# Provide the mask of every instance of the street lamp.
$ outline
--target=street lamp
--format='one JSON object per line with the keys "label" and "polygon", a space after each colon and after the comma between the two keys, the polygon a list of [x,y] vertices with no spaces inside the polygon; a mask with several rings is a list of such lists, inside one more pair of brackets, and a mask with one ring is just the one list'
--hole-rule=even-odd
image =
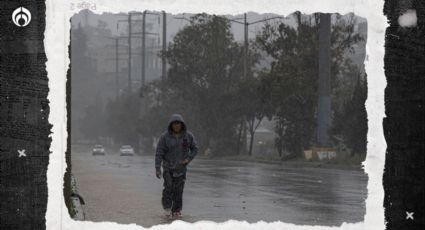
{"label": "street lamp", "polygon": [[278,16],[263,19],[252,22],[247,22],[247,15],[245,12],[243,17],[244,21],[242,22],[235,19],[226,19],[232,22],[244,25],[244,55],[243,72],[243,76],[245,80],[247,75],[248,49],[248,27],[255,24],[279,18],[280,19],[284,19],[284,17]]}
{"label": "street lamp", "polygon": [[[245,12],[243,18],[237,18],[231,19],[224,17],[222,17],[232,22],[239,24],[244,25],[244,55],[243,72],[243,76],[245,80],[247,73],[247,68],[248,62],[247,64],[248,54],[248,27],[255,24],[275,19],[284,19],[284,17],[280,16],[270,17],[272,18],[267,18],[251,22],[247,22],[247,15]],[[191,20],[183,16],[179,17],[173,17],[176,19],[185,20],[189,22],[191,22]],[[244,19],[244,21],[242,22],[237,20]]]}

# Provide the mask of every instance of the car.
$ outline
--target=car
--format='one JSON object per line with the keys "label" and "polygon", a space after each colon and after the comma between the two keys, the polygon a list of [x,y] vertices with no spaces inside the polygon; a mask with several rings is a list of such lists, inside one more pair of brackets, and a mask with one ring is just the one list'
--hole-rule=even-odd
{"label": "car", "polygon": [[134,150],[132,146],[128,145],[123,145],[122,147],[121,145],[120,152],[120,156],[133,156],[134,154]]}
{"label": "car", "polygon": [[105,155],[105,148],[101,145],[95,145],[92,150],[92,154],[93,156],[98,155]]}

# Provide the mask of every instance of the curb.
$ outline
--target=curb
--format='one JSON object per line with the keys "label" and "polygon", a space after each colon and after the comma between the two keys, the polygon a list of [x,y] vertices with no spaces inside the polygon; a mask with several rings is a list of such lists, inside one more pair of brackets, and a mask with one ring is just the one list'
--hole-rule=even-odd
{"label": "curb", "polygon": [[71,199],[74,209],[75,213],[73,217],[71,217],[75,220],[85,220],[85,213],[83,207],[84,203],[85,205],[84,199],[80,196],[78,192],[76,180],[74,176],[72,174],[71,177],[71,191],[72,189],[71,195]]}

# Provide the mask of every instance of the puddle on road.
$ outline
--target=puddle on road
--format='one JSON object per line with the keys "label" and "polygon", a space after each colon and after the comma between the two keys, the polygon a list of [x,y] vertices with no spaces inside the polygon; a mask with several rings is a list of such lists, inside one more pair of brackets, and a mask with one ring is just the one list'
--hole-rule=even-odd
{"label": "puddle on road", "polygon": [[130,165],[128,164],[123,163],[119,162],[112,162],[108,161],[108,165],[111,166],[119,168],[130,168]]}

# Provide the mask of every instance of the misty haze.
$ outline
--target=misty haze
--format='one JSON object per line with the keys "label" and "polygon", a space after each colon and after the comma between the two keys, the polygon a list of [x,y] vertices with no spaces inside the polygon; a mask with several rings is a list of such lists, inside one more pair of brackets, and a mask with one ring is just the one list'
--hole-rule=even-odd
{"label": "misty haze", "polygon": [[171,125],[170,118],[171,114],[181,114],[186,127],[196,139],[197,154],[188,165],[184,188],[181,220],[191,222],[206,220],[221,222],[231,219],[249,221],[281,221],[298,224],[339,226],[344,222],[352,223],[364,220],[367,178],[361,164],[366,156],[367,113],[364,104],[367,97],[367,78],[364,68],[367,23],[365,19],[352,14],[315,14],[307,15],[296,12],[285,17],[273,14],[259,14],[252,12],[239,15],[181,14],[138,10],[125,14],[104,13],[100,16],[84,9],[71,18],[70,70],[68,75],[69,95],[70,148],[67,154],[67,163],[72,166],[65,176],[65,200],[72,217],[79,220],[110,221],[121,223],[134,223],[147,227],[174,221],[163,216],[162,209],[163,179],[156,179],[155,160],[161,136]]}

